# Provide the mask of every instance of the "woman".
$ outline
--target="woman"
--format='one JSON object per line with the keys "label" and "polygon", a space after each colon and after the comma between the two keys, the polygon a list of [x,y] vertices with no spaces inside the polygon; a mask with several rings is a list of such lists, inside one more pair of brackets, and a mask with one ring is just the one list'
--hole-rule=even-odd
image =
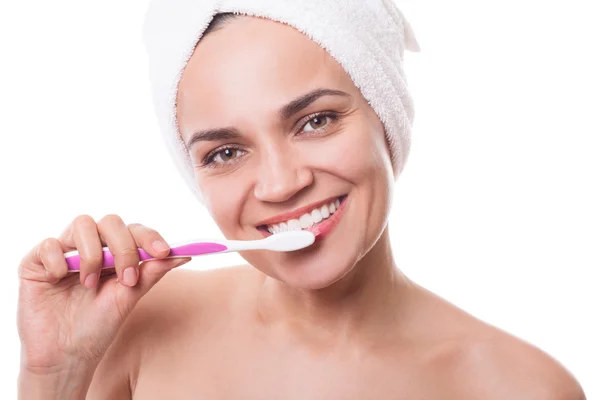
{"label": "woman", "polygon": [[[209,15],[211,24],[204,30],[201,17],[195,29],[201,38],[187,61],[173,93],[168,79],[160,81],[161,72],[175,73],[181,68],[167,48],[187,28],[168,24],[152,38],[165,47],[150,54],[157,110],[176,162],[227,238],[254,239],[285,229],[314,229],[319,241],[304,250],[289,253],[251,252],[243,254],[249,265],[201,272],[172,269],[190,260],[165,259],[169,250],[159,233],[140,224],[127,224],[113,214],[96,222],[86,215],[76,218],[58,238],[49,238],[33,248],[20,265],[19,331],[22,343],[22,364],[19,385],[21,398],[156,399],[173,398],[248,399],[584,399],[583,391],[566,370],[543,352],[471,316],[409,280],[394,264],[387,225],[394,180],[401,172],[408,153],[412,110],[409,96],[396,90],[405,80],[399,69],[390,91],[380,91],[383,79],[372,84],[327,37],[336,35],[340,19],[324,11],[336,1],[278,2],[281,12],[308,4],[307,24],[331,24],[312,40],[282,19],[225,13],[213,18],[214,11],[240,11],[236,9],[201,10],[205,3],[162,1],[151,7],[150,18],[178,20],[186,15],[173,11],[179,6],[190,15]],[[390,2],[375,0],[368,2],[346,1],[345,17],[360,19],[367,11],[389,16],[408,48],[417,48],[408,25]],[[100,274],[101,247],[106,244],[115,255],[117,276]],[[63,253],[75,249],[83,256],[80,275],[67,275]],[[138,246],[159,259],[139,265]],[[365,58],[364,63],[376,69],[387,61]],[[274,3],[254,1],[253,6],[279,7]],[[346,44],[361,46],[352,36]],[[177,107],[171,121],[170,106]]]}

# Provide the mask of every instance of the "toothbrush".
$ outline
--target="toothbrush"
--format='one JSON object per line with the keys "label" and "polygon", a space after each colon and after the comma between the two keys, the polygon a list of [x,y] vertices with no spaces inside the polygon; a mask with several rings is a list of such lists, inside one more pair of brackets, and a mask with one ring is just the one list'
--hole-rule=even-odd
{"label": "toothbrush", "polygon": [[[239,241],[241,240],[220,240],[202,241],[204,240],[180,242],[170,245],[171,250],[167,258],[196,256],[208,254],[223,253],[251,250],[268,250],[280,252],[295,251],[309,246],[313,244],[315,240],[315,235],[307,231],[297,230],[299,231],[289,231],[275,234],[259,240]],[[80,266],[80,257],[78,251],[71,251],[64,254],[68,267],[68,272],[79,272]],[[103,247],[103,269],[114,267],[114,257],[107,247]],[[141,261],[156,259],[142,249],[138,248],[139,257]]]}

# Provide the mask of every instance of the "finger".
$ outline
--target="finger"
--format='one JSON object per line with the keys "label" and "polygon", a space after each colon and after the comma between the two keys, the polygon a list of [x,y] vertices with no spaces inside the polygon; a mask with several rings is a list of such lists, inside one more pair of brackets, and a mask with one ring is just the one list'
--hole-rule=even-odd
{"label": "finger", "polygon": [[66,275],[68,268],[65,260],[60,242],[54,238],[47,238],[30,250],[22,260],[19,267],[19,277],[22,279],[44,282],[56,283]]}
{"label": "finger", "polygon": [[58,236],[57,238],[60,242],[64,253],[71,251],[76,250],[76,245],[73,239],[73,224],[71,221],[65,228]]}
{"label": "finger", "polygon": [[178,257],[164,260],[152,260],[144,262],[140,270],[139,286],[145,294],[149,290],[172,269],[179,267],[191,261],[191,257]]}
{"label": "finger", "polygon": [[50,283],[55,284],[58,282],[68,274],[68,266],[64,256],[62,246],[59,240],[55,238],[48,238],[41,243],[39,249],[39,257],[45,269],[45,280]]}
{"label": "finger", "polygon": [[114,258],[115,269],[120,282],[128,286],[134,286],[137,282],[139,274],[138,268],[139,264],[139,258],[138,247],[134,238],[122,219],[118,216],[113,214],[103,217],[97,224],[99,233],[107,245]]}
{"label": "finger", "polygon": [[86,288],[94,288],[97,284],[103,260],[103,246],[99,236],[97,225],[93,218],[88,215],[80,215],[73,220],[71,229],[72,231],[71,236],[80,257],[80,281]]}
{"label": "finger", "polygon": [[161,259],[167,257],[170,252],[170,247],[163,237],[155,230],[138,223],[128,224],[128,227],[135,241],[138,248],[141,248],[152,256]]}

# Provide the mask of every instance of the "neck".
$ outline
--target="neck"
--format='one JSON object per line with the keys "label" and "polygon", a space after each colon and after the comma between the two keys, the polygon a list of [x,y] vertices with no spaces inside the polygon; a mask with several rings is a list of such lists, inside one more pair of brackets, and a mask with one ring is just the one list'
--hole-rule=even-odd
{"label": "neck", "polygon": [[280,324],[298,330],[314,332],[316,330],[333,334],[338,341],[342,337],[369,336],[391,333],[393,328],[397,329],[399,318],[410,281],[397,269],[393,257],[387,227],[375,245],[355,266],[346,276],[326,288],[314,290],[292,288],[280,281],[267,277],[262,284],[257,304],[260,318],[267,323]]}

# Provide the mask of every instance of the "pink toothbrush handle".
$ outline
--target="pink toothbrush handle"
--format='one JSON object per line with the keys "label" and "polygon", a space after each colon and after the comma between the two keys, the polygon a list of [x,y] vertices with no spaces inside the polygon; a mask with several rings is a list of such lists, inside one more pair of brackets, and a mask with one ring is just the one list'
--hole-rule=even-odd
{"label": "pink toothbrush handle", "polygon": [[[171,250],[168,257],[183,257],[199,255],[211,253],[217,253],[227,250],[227,247],[219,243],[207,242],[202,242],[200,243],[193,243],[171,248]],[[65,257],[69,271],[79,271],[80,267],[80,258],[79,254],[74,254],[69,256]],[[114,258],[112,254],[108,249],[103,249],[103,269],[106,268],[114,267]],[[142,249],[138,249],[140,261],[143,261],[155,258]]]}

